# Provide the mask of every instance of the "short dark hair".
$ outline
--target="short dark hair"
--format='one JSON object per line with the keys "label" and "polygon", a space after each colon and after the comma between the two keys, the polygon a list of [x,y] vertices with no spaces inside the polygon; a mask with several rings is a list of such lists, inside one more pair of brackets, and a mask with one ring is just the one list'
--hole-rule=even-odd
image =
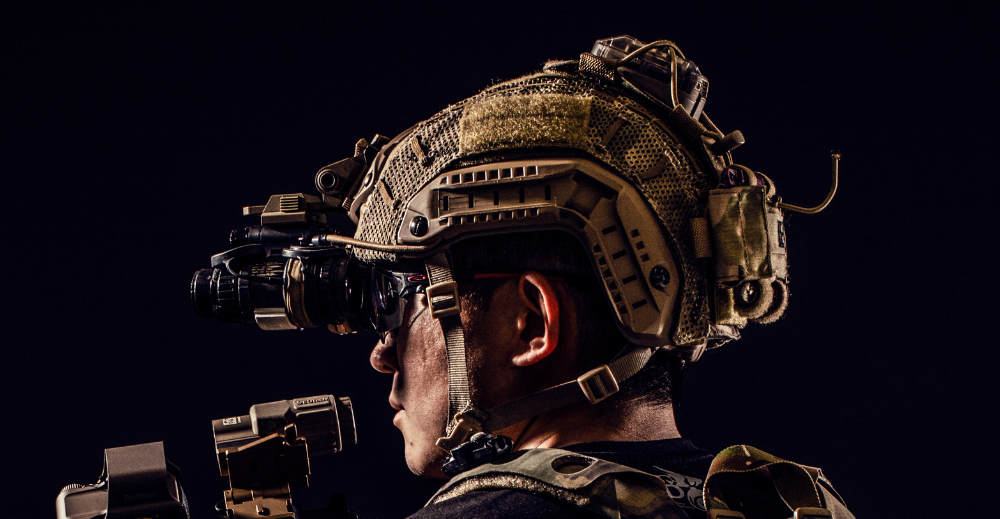
{"label": "short dark hair", "polygon": [[[628,342],[618,330],[616,319],[584,246],[576,237],[562,231],[542,231],[470,238],[451,246],[453,270],[458,279],[471,279],[475,273],[519,273],[532,270],[564,279],[567,291],[577,304],[576,330],[584,353],[580,356],[578,368],[581,373],[610,361],[628,347]],[[620,405],[630,401],[640,401],[661,406],[666,406],[678,401],[683,361],[664,351],[658,351],[644,368],[621,385],[620,393],[607,400],[608,405]],[[511,278],[488,278],[461,282],[462,297],[484,312],[488,312],[491,298]]]}

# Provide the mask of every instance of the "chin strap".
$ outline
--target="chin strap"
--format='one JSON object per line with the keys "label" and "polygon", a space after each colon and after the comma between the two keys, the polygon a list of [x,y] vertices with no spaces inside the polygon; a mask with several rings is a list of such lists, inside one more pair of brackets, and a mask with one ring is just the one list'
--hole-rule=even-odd
{"label": "chin strap", "polygon": [[649,361],[654,350],[650,348],[638,347],[610,363],[594,369],[576,379],[500,405],[487,412],[470,405],[455,417],[454,426],[447,437],[438,438],[436,445],[450,454],[442,469],[444,475],[451,477],[509,454],[513,448],[513,441],[505,436],[495,436],[491,433],[546,412],[574,404],[588,402],[594,405],[620,390],[620,383],[636,373]]}
{"label": "chin strap", "polygon": [[[473,435],[497,431],[546,412],[579,403],[596,404],[618,391],[621,383],[645,367],[656,348],[636,347],[609,363],[591,370],[574,380],[507,402],[487,411],[481,409],[472,404],[470,396],[464,334],[461,321],[461,305],[457,283],[454,279],[447,250],[444,249],[424,260],[430,285],[425,290],[431,315],[439,320],[444,334],[448,367],[449,403],[449,420],[445,436],[437,440],[436,445],[455,458],[455,450],[467,443],[476,443],[477,447],[465,447],[470,451],[478,451],[485,446],[486,437],[479,437],[479,442],[469,442]],[[475,457],[484,461],[487,457],[484,451]],[[499,449],[489,449],[495,453]]]}
{"label": "chin strap", "polygon": [[500,405],[490,410],[487,418],[483,425],[483,430],[488,432],[500,430],[545,412],[575,404],[588,402],[593,405],[619,391],[620,383],[638,372],[651,358],[653,349],[638,346],[612,362],[593,369],[576,379]]}
{"label": "chin strap", "polygon": [[[459,417],[471,405],[469,388],[464,335],[461,319],[461,305],[457,283],[454,279],[446,248],[425,260],[425,266],[430,284],[425,291],[432,317],[439,320],[444,334],[448,367],[449,401],[449,417]],[[446,434],[453,436],[459,424],[458,420],[452,418],[447,425]],[[462,441],[469,438],[465,436]]]}
{"label": "chin strap", "polygon": [[643,368],[656,350],[651,348],[636,347],[624,355],[607,364],[598,367],[571,381],[501,404],[488,411],[484,411],[470,404],[453,419],[453,426],[446,437],[438,438],[436,445],[444,451],[451,453],[468,441],[476,433],[497,431],[543,413],[571,405],[583,403],[595,404],[619,391],[620,384]]}

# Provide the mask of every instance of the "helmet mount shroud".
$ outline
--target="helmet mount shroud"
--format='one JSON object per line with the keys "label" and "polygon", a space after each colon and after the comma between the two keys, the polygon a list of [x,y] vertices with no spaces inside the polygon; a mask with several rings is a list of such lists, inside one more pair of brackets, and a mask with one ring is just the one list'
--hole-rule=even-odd
{"label": "helmet mount shroud", "polygon": [[[320,170],[316,185],[323,193],[322,176],[358,177],[351,190],[338,189],[336,201],[358,225],[354,238],[328,234],[320,242],[352,246],[355,257],[370,263],[423,260],[429,281],[426,292],[432,315],[440,320],[448,347],[450,421],[439,446],[449,452],[478,432],[492,432],[547,411],[577,402],[597,402],[617,391],[620,383],[643,367],[656,349],[665,349],[685,360],[697,360],[704,351],[740,336],[737,330],[751,321],[765,323],[779,319],[787,305],[787,260],[783,210],[818,212],[828,204],[836,189],[838,154],[833,155],[834,185],[823,204],[811,210],[782,203],[770,178],[733,162],[730,152],[745,141],[739,131],[723,135],[703,111],[709,82],[672,42],[660,41],[647,45],[626,36],[599,41],[577,61],[549,62],[543,71],[489,87],[477,95],[453,105],[375,148],[359,145],[358,156],[377,151],[377,156],[347,159]],[[587,250],[623,337],[633,346],[616,359],[574,380],[485,411],[470,402],[458,287],[453,274],[449,246],[468,237],[557,229],[575,236]]]}

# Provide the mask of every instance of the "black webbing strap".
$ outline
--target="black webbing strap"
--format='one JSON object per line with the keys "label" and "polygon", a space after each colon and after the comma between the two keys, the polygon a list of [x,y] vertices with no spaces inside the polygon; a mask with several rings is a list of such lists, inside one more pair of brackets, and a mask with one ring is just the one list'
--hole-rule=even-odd
{"label": "black webbing strap", "polygon": [[596,403],[613,394],[619,390],[619,384],[639,371],[651,359],[654,349],[639,347],[611,362],[594,369],[576,379],[553,387],[500,405],[488,411],[489,418],[483,423],[482,429],[486,432],[494,432],[545,412],[573,404],[589,402]]}
{"label": "black webbing strap", "polygon": [[448,367],[449,401],[449,421],[446,431],[450,436],[456,425],[454,417],[469,405],[470,399],[464,335],[460,314],[461,308],[457,285],[454,280],[446,250],[443,250],[424,260],[430,285],[426,289],[429,309],[434,317],[439,319],[445,338]]}

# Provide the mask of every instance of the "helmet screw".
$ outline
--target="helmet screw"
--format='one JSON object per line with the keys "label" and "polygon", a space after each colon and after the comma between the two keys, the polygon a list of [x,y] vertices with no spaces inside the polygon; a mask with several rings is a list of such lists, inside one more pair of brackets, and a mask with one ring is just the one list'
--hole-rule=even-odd
{"label": "helmet screw", "polygon": [[427,233],[428,229],[428,222],[426,218],[422,216],[415,216],[411,221],[409,225],[409,232],[414,236],[419,237],[423,236]]}
{"label": "helmet screw", "polygon": [[755,282],[744,282],[737,288],[737,295],[740,303],[744,305],[752,305],[756,303],[760,296],[760,291]]}
{"label": "helmet screw", "polygon": [[662,266],[655,266],[651,271],[649,276],[651,285],[656,288],[662,290],[669,284],[670,278],[669,270]]}

